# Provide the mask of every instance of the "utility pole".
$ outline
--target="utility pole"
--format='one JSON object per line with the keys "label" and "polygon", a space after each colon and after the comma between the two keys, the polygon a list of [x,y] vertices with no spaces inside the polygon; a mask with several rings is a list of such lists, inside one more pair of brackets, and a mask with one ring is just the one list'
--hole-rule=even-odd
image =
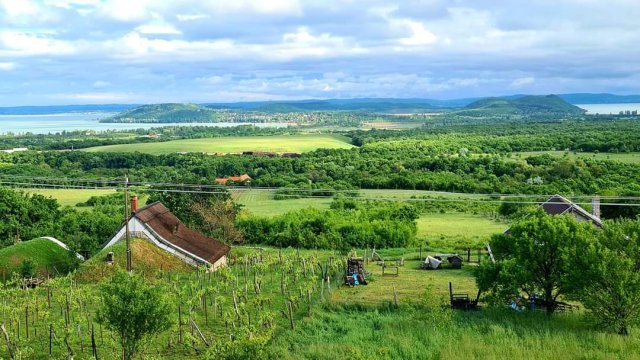
{"label": "utility pole", "polygon": [[127,271],[130,273],[132,270],[132,263],[130,243],[129,226],[129,220],[128,191],[128,187],[129,181],[127,176],[125,176],[124,187],[124,205],[125,227],[126,250],[127,264]]}

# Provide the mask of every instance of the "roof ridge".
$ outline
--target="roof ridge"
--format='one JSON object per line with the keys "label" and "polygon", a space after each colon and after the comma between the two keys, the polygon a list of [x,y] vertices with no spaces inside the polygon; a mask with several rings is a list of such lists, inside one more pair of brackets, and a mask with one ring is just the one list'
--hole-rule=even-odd
{"label": "roof ridge", "polygon": [[158,204],[160,204],[165,205],[160,201],[155,201],[155,202],[148,204],[135,210],[133,213],[136,214],[139,212],[147,209]]}

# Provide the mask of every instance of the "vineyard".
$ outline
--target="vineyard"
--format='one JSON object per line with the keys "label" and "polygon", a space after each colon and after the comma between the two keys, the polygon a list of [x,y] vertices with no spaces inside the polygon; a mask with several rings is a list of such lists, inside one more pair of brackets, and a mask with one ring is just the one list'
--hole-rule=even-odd
{"label": "vineyard", "polygon": [[[280,329],[295,329],[297,322],[315,306],[329,296],[343,281],[344,259],[325,252],[321,255],[311,251],[240,249],[235,252],[231,265],[216,272],[193,271],[189,272],[144,271],[141,275],[149,282],[161,286],[172,308],[171,328],[144,346],[143,358],[169,358],[214,357],[217,352],[234,353],[236,344],[240,351],[266,344]],[[16,279],[5,284],[0,289],[0,306],[3,325],[0,358],[30,359],[35,358],[118,358],[120,348],[114,333],[104,328],[97,320],[103,305],[100,285],[79,281],[74,273],[66,277],[51,280],[34,289],[21,286],[21,280]]]}

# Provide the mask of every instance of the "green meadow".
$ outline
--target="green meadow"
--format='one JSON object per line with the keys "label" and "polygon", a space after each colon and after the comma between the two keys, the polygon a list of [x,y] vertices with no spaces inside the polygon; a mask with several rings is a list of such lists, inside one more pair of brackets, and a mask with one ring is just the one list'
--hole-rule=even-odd
{"label": "green meadow", "polygon": [[238,136],[196,139],[189,139],[157,142],[100,146],[84,149],[84,151],[95,152],[138,152],[152,154],[166,154],[182,152],[221,153],[239,153],[245,151],[295,152],[301,153],[315,150],[321,148],[335,148],[344,149],[353,147],[350,143],[350,139],[343,135],[331,134],[302,134],[298,135],[254,136]]}
{"label": "green meadow", "polygon": [[511,154],[515,157],[525,158],[531,156],[536,156],[546,154],[556,157],[566,157],[570,159],[591,159],[607,161],[616,161],[625,163],[640,164],[640,153],[635,152],[623,153],[607,153],[581,152],[559,151],[534,151],[530,152],[515,152]]}

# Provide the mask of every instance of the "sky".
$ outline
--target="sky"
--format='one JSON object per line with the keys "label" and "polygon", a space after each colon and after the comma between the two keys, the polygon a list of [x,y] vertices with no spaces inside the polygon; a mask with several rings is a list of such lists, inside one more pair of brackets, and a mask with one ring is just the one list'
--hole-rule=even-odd
{"label": "sky", "polygon": [[134,0],[0,0],[0,106],[114,103],[217,102],[343,98],[427,98],[444,99],[515,94],[539,94],[581,92],[640,93],[640,0],[529,0],[525,1],[471,0],[201,0],[170,1]]}

